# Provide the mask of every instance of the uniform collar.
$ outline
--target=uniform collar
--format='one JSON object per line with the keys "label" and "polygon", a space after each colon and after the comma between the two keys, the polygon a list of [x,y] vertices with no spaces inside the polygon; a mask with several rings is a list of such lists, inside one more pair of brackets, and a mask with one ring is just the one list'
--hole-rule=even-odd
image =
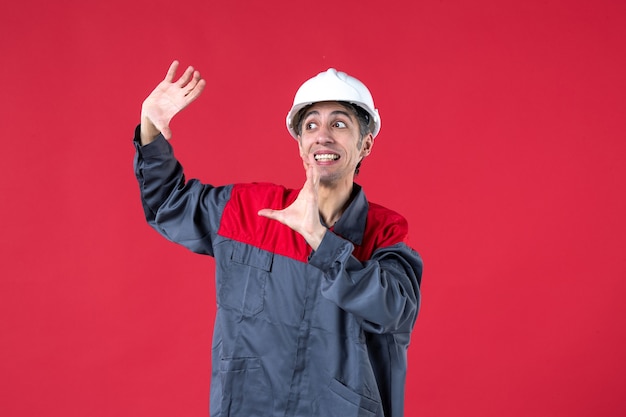
{"label": "uniform collar", "polygon": [[351,202],[332,229],[335,233],[349,240],[356,245],[361,245],[363,238],[367,218],[368,208],[368,203],[361,186],[354,182]]}

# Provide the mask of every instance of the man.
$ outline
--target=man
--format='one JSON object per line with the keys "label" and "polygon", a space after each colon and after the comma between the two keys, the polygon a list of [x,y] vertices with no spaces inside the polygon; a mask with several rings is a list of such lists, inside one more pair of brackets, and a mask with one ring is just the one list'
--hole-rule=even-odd
{"label": "man", "polygon": [[362,160],[371,152],[374,139],[380,128],[380,119],[368,89],[358,80],[332,68],[305,82],[299,89],[287,118],[287,128],[297,141],[307,178],[301,190],[291,190],[272,184],[237,184],[217,187],[186,179],[168,141],[172,135],[169,125],[172,118],[200,95],[207,84],[191,66],[175,81],[178,62],[172,62],[165,78],[142,104],[141,123],[135,134],[135,171],[140,187],[143,206],[149,224],[165,237],[195,252],[216,257],[216,288],[218,308],[213,335],[210,416],[401,417],[403,413],[408,341],[419,309],[422,263],[419,255],[406,245],[407,223],[399,214],[367,201],[361,188],[353,181]]}

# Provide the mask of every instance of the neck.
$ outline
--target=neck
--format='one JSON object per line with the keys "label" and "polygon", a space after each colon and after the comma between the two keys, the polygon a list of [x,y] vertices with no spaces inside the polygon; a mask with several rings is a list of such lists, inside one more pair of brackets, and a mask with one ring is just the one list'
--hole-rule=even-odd
{"label": "neck", "polygon": [[353,184],[352,180],[348,183],[336,184],[320,184],[318,191],[318,204],[320,215],[327,226],[332,227],[339,219],[345,210],[350,200],[353,188]]}

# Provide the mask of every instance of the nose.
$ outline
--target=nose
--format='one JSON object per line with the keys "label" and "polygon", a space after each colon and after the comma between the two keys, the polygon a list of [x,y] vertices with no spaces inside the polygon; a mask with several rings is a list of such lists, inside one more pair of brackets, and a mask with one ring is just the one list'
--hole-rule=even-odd
{"label": "nose", "polygon": [[316,138],[316,143],[321,144],[328,143],[333,141],[333,139],[331,131],[327,126],[323,125],[318,129],[318,130]]}

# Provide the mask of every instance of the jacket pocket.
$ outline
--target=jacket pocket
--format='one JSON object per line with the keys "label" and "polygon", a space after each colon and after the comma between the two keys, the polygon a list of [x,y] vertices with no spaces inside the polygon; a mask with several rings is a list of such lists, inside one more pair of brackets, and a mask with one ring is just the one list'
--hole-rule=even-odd
{"label": "jacket pocket", "polygon": [[271,387],[261,362],[259,358],[251,357],[249,358],[238,358],[222,359],[220,363],[220,372],[222,384],[221,408],[220,417],[238,416],[255,417],[264,417],[273,413],[273,397]]}
{"label": "jacket pocket", "polygon": [[246,316],[255,316],[264,309],[265,285],[272,267],[273,257],[272,253],[235,241],[230,259],[225,268],[218,295],[218,303],[223,306],[237,311]]}
{"label": "jacket pocket", "polygon": [[366,397],[354,391],[350,388],[335,379],[332,379],[327,391],[323,396],[320,402],[320,415],[328,417],[371,417],[382,416],[382,412],[380,403],[372,399]]}

